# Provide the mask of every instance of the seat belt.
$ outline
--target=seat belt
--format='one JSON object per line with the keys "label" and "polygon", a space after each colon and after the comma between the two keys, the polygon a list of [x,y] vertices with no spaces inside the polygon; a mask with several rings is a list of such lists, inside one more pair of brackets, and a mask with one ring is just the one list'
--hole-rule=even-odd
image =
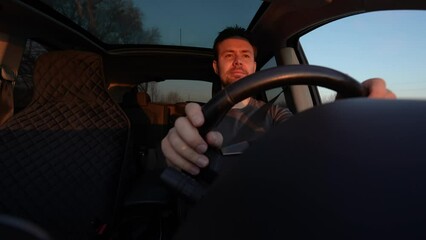
{"label": "seat belt", "polygon": [[7,65],[1,64],[0,67],[0,125],[2,125],[9,119],[13,116],[14,110],[14,101],[13,92],[16,81],[16,74]]}
{"label": "seat belt", "polygon": [[[275,97],[270,100],[257,110],[256,111],[251,117],[251,121],[256,123],[257,122],[262,122],[262,118],[264,117],[271,106],[275,103],[278,98],[284,91],[285,90],[281,90]],[[249,146],[249,141],[242,141],[244,142],[240,142],[224,147],[221,148],[221,152],[223,156],[229,155],[242,154]]]}

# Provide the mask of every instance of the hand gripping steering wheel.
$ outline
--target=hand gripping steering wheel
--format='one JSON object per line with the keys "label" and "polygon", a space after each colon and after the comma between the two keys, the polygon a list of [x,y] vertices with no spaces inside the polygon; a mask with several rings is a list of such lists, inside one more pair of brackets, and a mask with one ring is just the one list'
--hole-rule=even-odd
{"label": "hand gripping steering wheel", "polygon": [[[201,136],[205,136],[215,125],[221,121],[226,114],[234,105],[247,98],[256,95],[258,92],[282,86],[291,85],[315,85],[331,89],[337,92],[343,98],[361,97],[366,96],[366,90],[360,83],[348,75],[332,69],[318,66],[306,65],[293,65],[289,66],[281,66],[261,71],[245,77],[235,82],[223,89],[201,108],[206,119],[204,125],[199,129]],[[216,176],[219,167],[216,163],[215,159],[219,153],[209,150],[206,154],[209,158],[210,162],[206,168],[201,170],[199,176],[195,178],[187,174],[170,167],[164,170],[161,177],[164,182],[192,201],[198,201],[204,194],[208,185],[212,182]]]}

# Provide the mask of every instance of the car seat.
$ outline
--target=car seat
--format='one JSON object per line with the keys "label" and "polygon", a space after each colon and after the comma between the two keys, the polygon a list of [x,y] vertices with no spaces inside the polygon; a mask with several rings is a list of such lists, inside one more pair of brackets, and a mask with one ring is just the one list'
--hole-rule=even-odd
{"label": "car seat", "polygon": [[125,182],[122,174],[127,166],[126,158],[128,139],[129,122],[124,113],[108,94],[104,77],[102,58],[97,54],[79,51],[70,50],[50,52],[39,57],[36,63],[33,76],[34,86],[34,95],[30,104],[0,128],[0,212],[33,222],[49,232],[54,239],[88,239],[103,234],[104,230],[115,223]]}
{"label": "car seat", "polygon": [[122,106],[131,122],[132,128],[132,134],[134,153],[135,159],[139,159],[141,165],[144,170],[151,170],[155,168],[163,168],[165,163],[163,159],[157,157],[157,153],[160,143],[169,130],[169,110],[167,105],[152,102],[149,94],[144,91],[138,91],[136,87],[123,96],[123,101]]}
{"label": "car seat", "polygon": [[147,92],[134,88],[123,96],[122,106],[131,122],[132,128],[133,155],[140,167],[138,170],[138,176],[132,183],[131,191],[126,196],[126,200],[124,204],[126,212],[126,229],[121,232],[130,232],[135,238],[142,239],[161,239],[172,232],[176,223],[169,223],[175,221],[174,212],[175,210],[173,193],[164,185],[159,176],[165,166],[165,159],[161,152],[160,145],[162,139],[167,133],[169,128],[170,114],[169,105],[151,102],[151,98]]}

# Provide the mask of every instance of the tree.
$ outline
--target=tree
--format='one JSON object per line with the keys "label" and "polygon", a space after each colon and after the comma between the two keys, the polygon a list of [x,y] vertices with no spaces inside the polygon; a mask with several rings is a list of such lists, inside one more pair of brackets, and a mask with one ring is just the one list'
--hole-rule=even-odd
{"label": "tree", "polygon": [[156,82],[143,82],[139,84],[138,85],[137,87],[139,92],[144,92],[148,93],[150,97],[152,102],[154,102],[158,101],[160,97]]}
{"label": "tree", "polygon": [[148,86],[149,82],[143,82],[137,85],[137,87],[139,92],[143,91],[146,92],[148,91]]}
{"label": "tree", "polygon": [[322,103],[330,103],[335,101],[337,94],[338,93],[328,93],[330,94],[325,95],[327,94],[323,94],[322,97]]}
{"label": "tree", "polygon": [[159,92],[157,87],[157,83],[155,82],[150,82],[148,85],[148,92],[150,95],[153,102],[158,101],[159,99]]}
{"label": "tree", "polygon": [[148,28],[144,27],[142,19],[144,14],[134,5],[132,0],[76,0],[72,1],[66,0],[44,0],[44,2],[50,5],[56,10],[66,16],[79,25],[104,42],[112,44],[128,44],[155,43],[159,41],[161,37],[158,28]]}
{"label": "tree", "polygon": [[172,91],[168,93],[162,100],[163,102],[168,103],[174,103],[181,102],[183,101],[181,96],[176,91]]}

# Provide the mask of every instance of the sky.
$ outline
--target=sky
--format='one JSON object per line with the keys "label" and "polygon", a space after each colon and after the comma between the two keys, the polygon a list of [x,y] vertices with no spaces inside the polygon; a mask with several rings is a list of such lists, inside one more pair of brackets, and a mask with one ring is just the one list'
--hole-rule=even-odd
{"label": "sky", "polygon": [[[211,47],[217,33],[227,26],[238,24],[243,27],[247,27],[251,19],[255,14],[262,2],[261,0],[218,0],[210,1],[200,0],[134,0],[135,5],[139,6],[144,15],[143,21],[146,26],[151,27],[158,27],[161,31],[163,44],[174,44],[191,45],[195,44],[201,47]],[[191,26],[191,31],[185,28],[185,26]],[[165,14],[166,9],[173,9]],[[191,9],[186,9],[189,4]]]}
{"label": "sky", "polygon": [[[400,98],[426,98],[426,11],[383,11],[358,15],[345,18],[315,30],[305,36],[300,40],[310,63],[333,68],[346,73],[360,81],[374,77],[380,77],[386,80],[389,88],[393,90]],[[163,44],[190,45],[195,44],[201,47],[212,47],[212,43],[218,32],[226,26],[238,24],[243,27],[247,26],[261,4],[261,0],[222,0],[208,1],[208,7],[205,0],[185,0],[191,3],[191,9],[183,9],[183,0],[134,0],[135,5],[140,7],[144,15],[143,22],[146,27],[159,27]],[[165,14],[166,9],[174,9]],[[204,14],[208,11],[216,14]],[[191,31],[185,28],[191,26]]]}

